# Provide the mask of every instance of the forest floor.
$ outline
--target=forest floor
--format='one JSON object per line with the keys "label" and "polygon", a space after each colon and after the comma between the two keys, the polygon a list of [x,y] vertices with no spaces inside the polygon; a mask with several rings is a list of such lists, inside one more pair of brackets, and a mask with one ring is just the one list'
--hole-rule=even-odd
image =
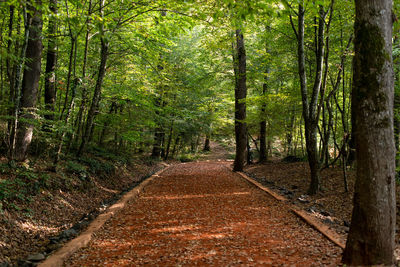
{"label": "forest floor", "polygon": [[0,159],[0,266],[30,266],[29,259],[34,260],[43,258],[48,254],[62,246],[65,242],[79,234],[96,216],[121,197],[123,193],[140,183],[144,179],[163,167],[161,162],[155,162],[148,160],[134,159],[128,163],[107,160],[89,154],[87,160],[89,166],[84,165],[81,160],[61,160],[59,170],[55,173],[48,170],[48,161],[38,160],[33,167],[21,166],[11,169],[8,165],[6,159]]}
{"label": "forest floor", "polygon": [[210,162],[196,162],[174,165],[151,181],[138,196],[134,197],[125,208],[109,220],[90,242],[89,246],[78,251],[66,262],[66,266],[194,266],[202,265],[219,266],[230,266],[241,265],[245,266],[264,265],[282,266],[286,264],[293,266],[338,266],[341,256],[341,249],[292,213],[286,204],[277,200],[251,184],[229,169],[231,162],[208,161]]}
{"label": "forest floor", "polygon": [[[353,205],[353,199],[355,179],[355,170],[349,169],[347,173],[348,192],[345,191],[344,186],[343,172],[341,167],[329,168],[324,169],[321,173],[322,191],[313,196],[306,195],[310,181],[310,174],[307,162],[295,162],[291,163],[285,162],[280,159],[273,159],[263,164],[253,164],[245,166],[245,173],[263,185],[269,188],[288,199],[291,204],[305,211],[311,216],[318,220],[339,234],[341,240],[345,243],[349,229]],[[400,229],[400,189],[397,185],[396,190],[397,210],[396,243],[395,256],[397,261],[400,262],[400,235],[398,229]]]}

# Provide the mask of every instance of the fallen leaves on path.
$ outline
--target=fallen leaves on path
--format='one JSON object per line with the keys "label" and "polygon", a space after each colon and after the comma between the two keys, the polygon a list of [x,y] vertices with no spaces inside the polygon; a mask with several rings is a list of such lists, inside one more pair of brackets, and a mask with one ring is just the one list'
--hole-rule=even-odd
{"label": "fallen leaves on path", "polygon": [[292,266],[334,266],[339,265],[341,250],[290,212],[285,204],[277,201],[230,171],[221,163],[204,162],[177,165],[169,169],[150,183],[138,197],[131,201],[128,207],[112,218],[95,237],[88,247],[80,250],[65,264],[69,266],[195,266],[201,265],[224,266],[288,265]]}

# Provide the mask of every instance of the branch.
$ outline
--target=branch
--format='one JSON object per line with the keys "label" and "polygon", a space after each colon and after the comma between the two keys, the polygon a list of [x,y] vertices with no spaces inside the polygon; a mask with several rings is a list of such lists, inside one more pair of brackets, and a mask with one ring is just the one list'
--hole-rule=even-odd
{"label": "branch", "polygon": [[293,19],[291,13],[290,16],[290,22],[293,30],[295,34],[297,40],[299,40],[299,38],[298,34],[294,25]]}

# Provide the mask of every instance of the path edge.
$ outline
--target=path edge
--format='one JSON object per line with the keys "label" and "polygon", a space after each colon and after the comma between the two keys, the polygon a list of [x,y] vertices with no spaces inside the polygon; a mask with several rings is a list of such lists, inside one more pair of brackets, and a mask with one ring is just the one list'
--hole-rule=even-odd
{"label": "path edge", "polygon": [[[292,205],[290,205],[288,199],[274,192],[270,189],[264,186],[258,182],[251,178],[243,172],[235,172],[250,183],[267,193],[277,200],[280,201],[285,202],[290,210],[313,228],[319,232],[329,240],[341,248],[345,250],[345,245],[339,238],[337,233],[332,230],[330,230],[328,226],[319,222],[304,211],[300,210]],[[228,170],[232,171],[229,167]]]}
{"label": "path edge", "polygon": [[161,175],[165,171],[171,167],[171,165],[167,165],[166,167],[158,171],[143,181],[137,186],[122,196],[123,197],[114,204],[108,208],[105,212],[101,214],[89,224],[88,228],[78,236],[68,242],[62,247],[37,266],[40,267],[49,267],[62,266],[65,260],[71,256],[74,253],[81,248],[86,246],[91,240],[95,232],[103,226],[105,222],[126,206],[127,202],[136,197],[139,193],[143,191],[144,187],[148,184],[153,180]]}

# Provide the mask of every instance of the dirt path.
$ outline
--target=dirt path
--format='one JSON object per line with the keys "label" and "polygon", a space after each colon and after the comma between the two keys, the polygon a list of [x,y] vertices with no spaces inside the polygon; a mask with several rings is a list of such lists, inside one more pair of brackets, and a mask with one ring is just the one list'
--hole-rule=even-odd
{"label": "dirt path", "polygon": [[341,250],[290,212],[284,205],[245,181],[236,174],[229,171],[222,163],[202,162],[177,165],[167,170],[159,177],[149,183],[141,194],[129,203],[128,207],[112,218],[97,234],[88,247],[80,250],[65,264],[69,266],[184,266],[208,265],[215,266],[255,266],[259,265],[280,266],[287,264],[291,266],[335,266],[339,264]]}

